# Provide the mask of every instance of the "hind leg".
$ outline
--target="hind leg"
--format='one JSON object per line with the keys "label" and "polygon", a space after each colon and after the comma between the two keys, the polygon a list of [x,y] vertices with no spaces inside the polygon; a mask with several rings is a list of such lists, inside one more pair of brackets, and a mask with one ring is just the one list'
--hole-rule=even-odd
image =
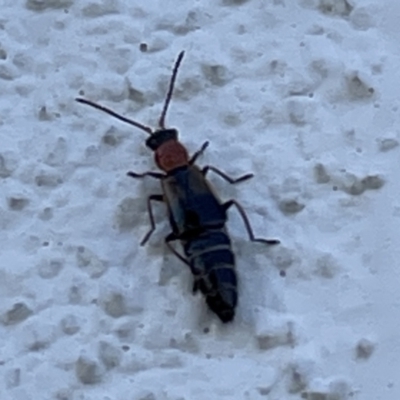
{"label": "hind leg", "polygon": [[250,223],[245,211],[241,205],[235,200],[230,200],[223,204],[223,205],[226,211],[227,210],[233,205],[235,206],[239,213],[243,221],[249,237],[249,240],[255,242],[260,242],[265,243],[269,245],[275,245],[280,243],[280,241],[276,239],[269,239],[257,238],[255,237]]}
{"label": "hind leg", "polygon": [[193,284],[192,292],[194,296],[199,290],[199,283],[197,279],[195,277]]}
{"label": "hind leg", "polygon": [[178,238],[172,231],[170,234],[165,237],[165,242],[168,247],[174,255],[184,263],[190,267],[190,264],[188,260],[183,256],[172,246],[171,242],[174,241],[178,240]]}

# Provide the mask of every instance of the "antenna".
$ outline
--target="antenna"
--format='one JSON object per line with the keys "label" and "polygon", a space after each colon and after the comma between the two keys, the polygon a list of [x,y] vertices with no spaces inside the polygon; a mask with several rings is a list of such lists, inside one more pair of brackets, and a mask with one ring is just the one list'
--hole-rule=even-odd
{"label": "antenna", "polygon": [[147,132],[150,136],[153,132],[151,128],[135,121],[127,118],[119,114],[108,108],[83,98],[76,98],[75,100],[80,103],[86,104],[106,113],[122,121],[132,125]]}
{"label": "antenna", "polygon": [[168,108],[172,95],[176,78],[178,70],[184,55],[184,51],[182,51],[178,56],[178,57],[173,68],[172,76],[171,77],[169,87],[163,108],[159,121],[159,125],[161,129],[165,129],[165,119]]}

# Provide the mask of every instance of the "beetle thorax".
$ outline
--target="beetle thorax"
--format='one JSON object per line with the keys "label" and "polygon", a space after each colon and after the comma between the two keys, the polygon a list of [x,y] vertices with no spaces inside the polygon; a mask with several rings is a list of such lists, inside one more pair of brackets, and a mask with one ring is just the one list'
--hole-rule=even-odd
{"label": "beetle thorax", "polygon": [[159,146],[155,152],[155,161],[158,167],[163,171],[168,172],[174,169],[184,166],[188,165],[189,159],[187,151],[183,145],[179,141],[175,140],[168,140]]}

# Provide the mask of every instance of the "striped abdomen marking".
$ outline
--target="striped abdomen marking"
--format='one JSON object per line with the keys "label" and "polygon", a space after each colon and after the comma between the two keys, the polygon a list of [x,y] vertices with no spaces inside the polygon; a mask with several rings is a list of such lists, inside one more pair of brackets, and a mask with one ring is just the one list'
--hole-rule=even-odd
{"label": "striped abdomen marking", "polygon": [[204,295],[207,303],[211,310],[216,313],[223,322],[228,322],[232,320],[234,316],[234,311],[237,304],[237,278],[235,270],[235,261],[233,252],[232,252],[229,238],[223,230],[213,230],[204,232],[196,238],[186,242],[184,245],[185,253],[190,262],[191,268],[195,281],[195,289],[199,289]]}

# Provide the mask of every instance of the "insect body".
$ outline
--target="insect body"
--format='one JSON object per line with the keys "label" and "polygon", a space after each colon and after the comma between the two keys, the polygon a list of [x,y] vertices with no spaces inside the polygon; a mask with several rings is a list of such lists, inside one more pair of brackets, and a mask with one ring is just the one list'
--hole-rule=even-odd
{"label": "insect body", "polygon": [[[227,220],[227,211],[231,206],[235,206],[242,218],[251,241],[262,242],[269,245],[278,244],[279,240],[255,238],[244,209],[234,199],[224,203],[217,197],[206,178],[207,171],[213,171],[231,184],[237,183],[250,179],[253,175],[249,173],[234,180],[215,167],[207,166],[201,169],[194,164],[207,147],[209,142],[204,143],[201,148],[190,157],[186,149],[178,140],[178,130],[165,128],[165,117],[171,98],[178,69],[184,55],[181,51],[174,66],[168,92],[159,122],[160,128],[153,132],[151,128],[124,117],[107,108],[82,98],[75,100],[101,110],[150,134],[145,145],[155,152],[155,162],[162,172],[127,173],[130,177],[137,178],[152,177],[161,181],[162,194],[153,194],[148,197],[147,203],[151,228],[142,240],[141,245],[146,243],[155,229],[155,223],[152,208],[152,202],[164,202],[167,206],[172,231],[165,239],[166,244],[175,255],[190,268],[194,278],[193,292],[201,291],[210,309],[225,323],[233,320],[238,297],[238,286],[235,268],[235,257],[232,251],[230,238],[225,227]],[[171,244],[178,240],[182,243],[184,255],[180,254]]]}

